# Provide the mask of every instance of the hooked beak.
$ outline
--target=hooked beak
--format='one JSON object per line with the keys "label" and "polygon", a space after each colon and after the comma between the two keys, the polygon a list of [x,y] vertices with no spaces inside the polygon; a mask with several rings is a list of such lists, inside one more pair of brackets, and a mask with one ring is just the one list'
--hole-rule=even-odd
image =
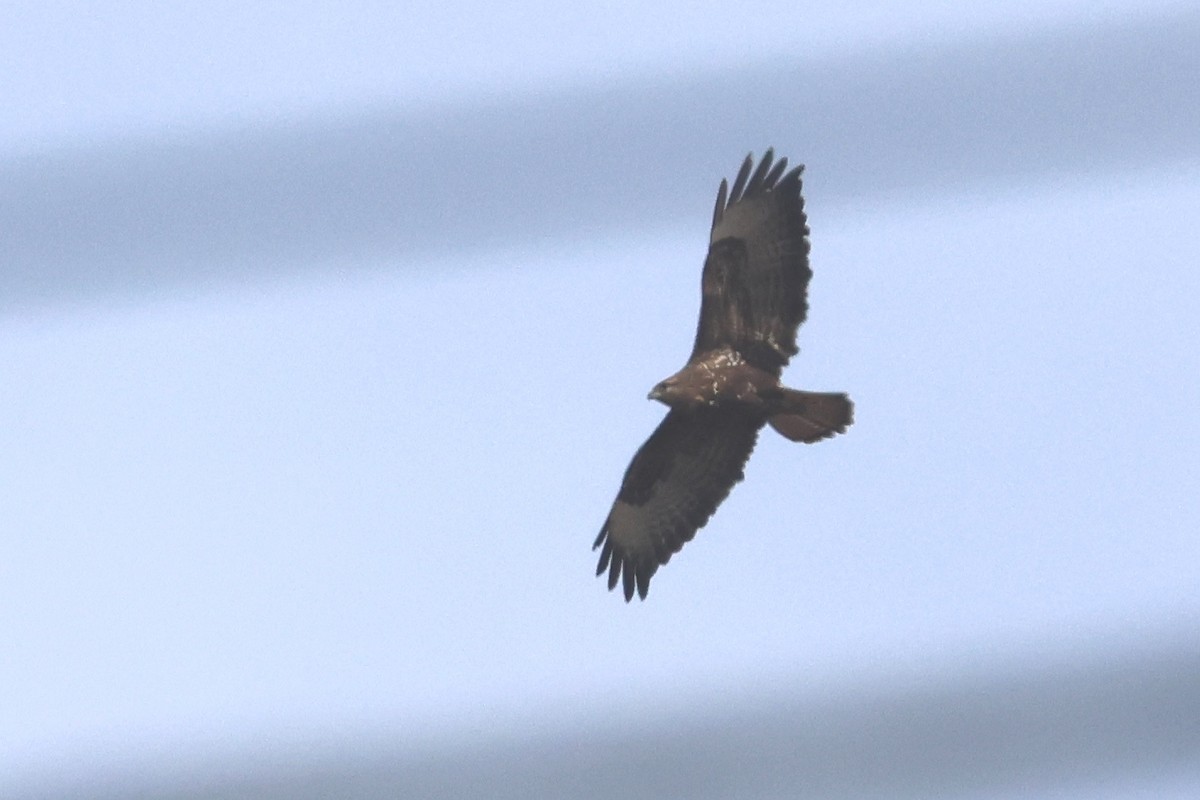
{"label": "hooked beak", "polygon": [[653,388],[647,395],[647,399],[662,401],[664,394],[664,386],[661,382]]}

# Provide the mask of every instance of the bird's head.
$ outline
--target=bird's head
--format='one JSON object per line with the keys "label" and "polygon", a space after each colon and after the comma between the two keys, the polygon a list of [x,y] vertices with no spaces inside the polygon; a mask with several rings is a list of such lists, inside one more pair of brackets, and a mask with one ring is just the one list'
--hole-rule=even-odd
{"label": "bird's head", "polygon": [[656,400],[665,404],[670,405],[677,392],[678,388],[675,382],[669,378],[658,383],[652,388],[647,397],[651,400]]}

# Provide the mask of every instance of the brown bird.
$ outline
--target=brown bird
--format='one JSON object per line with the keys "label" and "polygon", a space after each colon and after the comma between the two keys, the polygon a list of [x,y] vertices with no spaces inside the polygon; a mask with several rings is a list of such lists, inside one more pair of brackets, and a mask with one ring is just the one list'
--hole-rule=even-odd
{"label": "brown bird", "polygon": [[645,599],[651,577],[703,527],[737,482],[755,445],[759,431],[766,423],[791,441],[812,443],[842,432],[852,423],[853,405],[846,394],[797,391],[779,383],[782,369],[797,352],[796,332],[807,313],[809,234],[801,193],[801,165],[786,173],[787,158],[773,163],[773,150],[768,149],[755,169],[752,154],[744,160],[731,189],[723,179],[716,199],[709,248],[702,275],[702,302],[694,347],[685,368],[656,385],[648,395],[671,408],[667,416],[635,455],[593,549],[602,547],[596,575],[607,571],[610,591],[621,581],[627,603],[635,591]]}

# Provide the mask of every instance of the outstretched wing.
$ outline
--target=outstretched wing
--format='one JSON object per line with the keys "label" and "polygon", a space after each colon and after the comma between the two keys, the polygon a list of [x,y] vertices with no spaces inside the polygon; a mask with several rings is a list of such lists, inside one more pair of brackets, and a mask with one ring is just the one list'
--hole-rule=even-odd
{"label": "outstretched wing", "polygon": [[593,546],[602,548],[597,569],[597,576],[607,570],[610,591],[621,580],[626,601],[631,600],[635,589],[644,600],[650,580],[660,565],[666,564],[711,516],[743,474],[743,468],[753,449],[763,421],[729,408],[701,407],[694,410],[673,409],[635,455],[626,472],[618,496]]}
{"label": "outstretched wing", "polygon": [[768,149],[755,169],[752,154],[745,159],[731,189],[722,179],[715,205],[710,245],[703,272],[701,311],[692,358],[719,347],[733,347],[755,366],[778,374],[796,352],[796,331],[807,313],[807,287],[810,279],[808,230],[801,192],[802,165],[786,173],[787,158],[773,163],[773,150]]}

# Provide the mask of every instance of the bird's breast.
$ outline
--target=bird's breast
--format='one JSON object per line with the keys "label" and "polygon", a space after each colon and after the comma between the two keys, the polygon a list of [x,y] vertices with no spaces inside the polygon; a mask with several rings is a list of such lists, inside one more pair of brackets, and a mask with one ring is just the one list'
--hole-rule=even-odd
{"label": "bird's breast", "polygon": [[760,404],[758,393],[762,388],[775,385],[776,381],[772,376],[746,363],[736,351],[721,349],[691,363],[672,379],[677,389],[679,398],[690,405]]}

